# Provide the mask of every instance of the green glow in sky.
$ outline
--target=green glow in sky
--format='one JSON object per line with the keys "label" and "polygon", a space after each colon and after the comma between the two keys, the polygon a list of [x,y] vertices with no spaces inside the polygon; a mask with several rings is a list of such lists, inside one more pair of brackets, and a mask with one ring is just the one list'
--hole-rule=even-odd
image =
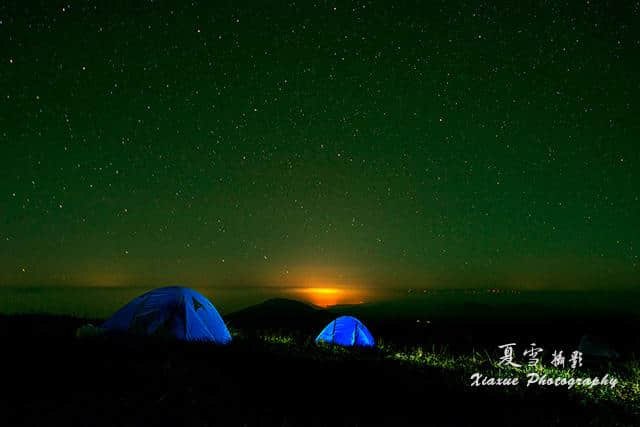
{"label": "green glow in sky", "polygon": [[343,2],[188,2],[126,2],[121,5],[17,1],[0,7],[0,285],[164,285],[173,283],[218,287],[279,285],[324,288],[484,287],[541,288],[629,288],[638,284],[640,257],[640,83],[640,11],[637,5],[542,2],[537,6],[495,6],[493,2]]}

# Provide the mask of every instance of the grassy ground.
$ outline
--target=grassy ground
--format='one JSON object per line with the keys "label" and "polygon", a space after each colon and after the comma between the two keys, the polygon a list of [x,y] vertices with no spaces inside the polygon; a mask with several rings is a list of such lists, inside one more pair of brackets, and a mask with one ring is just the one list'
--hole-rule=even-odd
{"label": "grassy ground", "polygon": [[[325,426],[405,425],[456,426],[464,425],[531,426],[640,425],[638,398],[639,366],[636,360],[581,370],[580,376],[608,373],[621,381],[614,390],[603,387],[566,389],[562,387],[470,387],[470,376],[476,371],[488,376],[507,374],[488,353],[464,354],[416,346],[398,346],[386,341],[368,350],[315,345],[308,334],[295,331],[264,331],[234,330],[234,342],[226,347],[137,339],[75,338],[75,329],[86,321],[78,319],[42,316],[0,316],[0,336],[2,340],[3,392],[0,407],[4,425],[51,425],[132,426],[136,425]],[[543,368],[548,375],[569,373]],[[509,374],[525,375],[525,370]]]}
{"label": "grassy ground", "polygon": [[[635,358],[618,362],[607,361],[584,368],[571,369],[567,363],[567,369],[539,362],[535,367],[524,364],[520,367],[504,366],[487,352],[482,353],[478,352],[468,355],[459,355],[433,347],[427,350],[420,346],[408,347],[398,347],[391,343],[379,342],[373,350],[355,350],[338,346],[318,345],[311,339],[302,339],[289,335],[266,333],[259,337],[275,351],[300,354],[324,360],[332,358],[372,357],[381,360],[394,361],[411,368],[427,370],[437,369],[462,388],[471,387],[481,382],[482,378],[519,378],[519,382],[516,386],[502,387],[500,392],[524,396],[528,391],[544,393],[552,389],[564,389],[569,398],[583,405],[605,404],[633,413],[640,413],[640,361]],[[570,386],[569,380],[579,378],[601,378],[616,381],[610,385],[574,384]],[[563,377],[567,382],[559,381],[558,385],[538,385],[540,378],[554,379]],[[480,373],[481,377],[474,381],[476,373]]]}

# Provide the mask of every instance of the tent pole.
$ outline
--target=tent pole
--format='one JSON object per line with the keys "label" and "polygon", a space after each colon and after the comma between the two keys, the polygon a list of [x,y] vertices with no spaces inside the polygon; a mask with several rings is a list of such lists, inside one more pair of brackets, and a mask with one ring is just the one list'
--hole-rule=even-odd
{"label": "tent pole", "polygon": [[331,342],[331,346],[333,346],[335,341],[335,332],[337,320],[336,318],[333,322],[332,337]]}
{"label": "tent pole", "polygon": [[358,323],[355,323],[354,333],[353,338],[353,345],[356,346],[357,337]]}

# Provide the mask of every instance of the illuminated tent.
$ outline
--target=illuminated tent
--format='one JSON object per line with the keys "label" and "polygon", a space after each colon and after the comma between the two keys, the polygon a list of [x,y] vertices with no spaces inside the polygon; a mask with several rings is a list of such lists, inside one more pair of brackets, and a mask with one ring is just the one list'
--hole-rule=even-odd
{"label": "illuminated tent", "polygon": [[316,338],[316,343],[323,342],[345,346],[360,346],[371,347],[375,345],[374,338],[366,327],[356,318],[349,316],[341,316],[329,323]]}
{"label": "illuminated tent", "polygon": [[205,297],[192,289],[176,286],[156,289],[148,292],[134,299],[118,311],[110,318],[103,323],[102,327],[108,332],[115,332],[170,337],[186,341],[204,341],[225,344],[231,341],[231,336],[221,317],[211,302]]}

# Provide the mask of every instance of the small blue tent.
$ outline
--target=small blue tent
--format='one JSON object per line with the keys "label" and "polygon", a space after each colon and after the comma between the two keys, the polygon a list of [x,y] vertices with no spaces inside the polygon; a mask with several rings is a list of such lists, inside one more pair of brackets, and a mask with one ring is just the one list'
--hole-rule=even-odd
{"label": "small blue tent", "polygon": [[360,346],[371,347],[376,344],[372,335],[362,322],[355,318],[350,316],[341,316],[329,323],[316,338],[316,343],[323,342],[346,346]]}
{"label": "small blue tent", "polygon": [[134,299],[119,310],[110,318],[103,323],[102,327],[108,331],[146,335],[152,335],[167,336],[186,341],[206,341],[221,344],[225,344],[231,341],[231,336],[221,317],[211,302],[205,297],[192,289],[174,286],[156,289],[148,292]]}

